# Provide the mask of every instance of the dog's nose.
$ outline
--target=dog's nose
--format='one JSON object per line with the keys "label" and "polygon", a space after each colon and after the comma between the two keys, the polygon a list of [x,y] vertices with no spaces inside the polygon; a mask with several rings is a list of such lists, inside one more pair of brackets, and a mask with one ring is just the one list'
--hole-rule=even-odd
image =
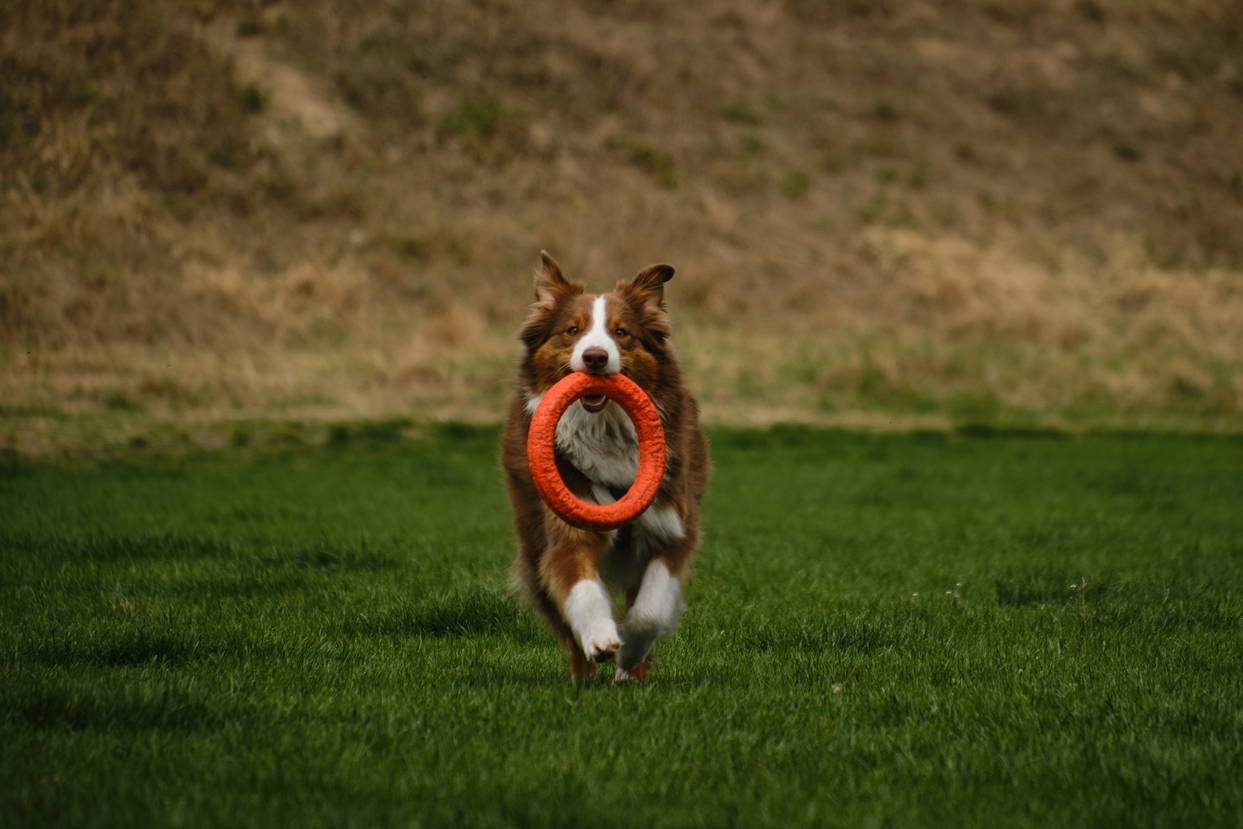
{"label": "dog's nose", "polygon": [[607,366],[609,359],[608,353],[602,348],[598,346],[593,346],[584,350],[582,357],[587,372],[595,374],[604,372]]}

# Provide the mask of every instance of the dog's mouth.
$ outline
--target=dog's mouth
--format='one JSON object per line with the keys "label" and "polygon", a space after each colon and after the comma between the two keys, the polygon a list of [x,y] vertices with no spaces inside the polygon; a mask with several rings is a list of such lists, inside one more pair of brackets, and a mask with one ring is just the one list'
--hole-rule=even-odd
{"label": "dog's mouth", "polygon": [[584,409],[591,413],[597,413],[603,410],[607,403],[607,397],[604,395],[586,395],[581,398],[581,403]]}

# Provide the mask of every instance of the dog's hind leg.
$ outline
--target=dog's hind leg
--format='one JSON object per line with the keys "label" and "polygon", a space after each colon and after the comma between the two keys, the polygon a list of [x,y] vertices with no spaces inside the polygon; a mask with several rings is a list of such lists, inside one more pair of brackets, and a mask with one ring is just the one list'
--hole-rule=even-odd
{"label": "dog's hind leg", "polygon": [[632,595],[627,595],[627,611],[622,630],[625,642],[619,652],[617,681],[646,677],[649,653],[658,640],[671,634],[676,630],[683,608],[682,590],[698,540],[693,508],[688,518],[686,503],[670,500],[653,504],[635,523],[635,542],[640,551],[647,551],[650,556]]}
{"label": "dog's hind leg", "polygon": [[657,640],[670,634],[676,629],[683,607],[681,582],[671,571],[665,558],[653,558],[648,565],[633,600],[628,596],[628,609],[624,624],[625,642],[619,652],[619,670],[616,681],[624,681],[632,677],[641,681],[646,678],[647,661],[651,650]]}
{"label": "dog's hind leg", "polygon": [[[648,680],[648,672],[652,659],[650,650],[642,661],[628,670],[619,665],[614,676],[614,683],[625,683],[629,682],[641,684],[645,684]],[[627,615],[631,611],[637,599],[640,587],[636,586],[626,590],[626,607]],[[627,647],[623,644],[623,651]]]}

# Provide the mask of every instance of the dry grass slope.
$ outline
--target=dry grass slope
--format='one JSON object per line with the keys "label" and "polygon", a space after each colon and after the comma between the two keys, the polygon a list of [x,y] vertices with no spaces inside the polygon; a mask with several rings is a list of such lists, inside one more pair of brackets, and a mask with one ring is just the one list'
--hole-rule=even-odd
{"label": "dry grass slope", "polygon": [[8,442],[23,447],[33,420],[109,411],[165,418],[442,416],[483,420],[497,417],[536,253],[543,246],[597,290],[660,259],[679,268],[670,290],[682,350],[709,416],[719,421],[767,420],[1130,424],[1179,423],[1237,429],[1243,409],[1243,61],[1243,13],[1236,1],[890,2],[508,3],[218,2],[22,0],[0,10],[0,385]]}

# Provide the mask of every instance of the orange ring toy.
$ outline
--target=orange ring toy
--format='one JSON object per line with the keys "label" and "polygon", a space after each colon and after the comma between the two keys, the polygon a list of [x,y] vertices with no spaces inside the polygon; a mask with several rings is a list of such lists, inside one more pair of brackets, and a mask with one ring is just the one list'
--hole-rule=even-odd
{"label": "orange ring toy", "polygon": [[[598,531],[612,530],[635,520],[655,499],[664,473],[666,454],[664,431],[658,412],[644,391],[632,380],[620,374],[600,375],[575,372],[556,383],[544,396],[532,417],[527,444],[528,463],[536,489],[553,512],[568,523],[583,529]],[[599,505],[584,502],[571,493],[562,480],[555,464],[555,435],[557,424],[570,405],[583,396],[603,394],[620,405],[634,424],[639,445],[639,466],[635,480],[625,495],[613,504]]]}

